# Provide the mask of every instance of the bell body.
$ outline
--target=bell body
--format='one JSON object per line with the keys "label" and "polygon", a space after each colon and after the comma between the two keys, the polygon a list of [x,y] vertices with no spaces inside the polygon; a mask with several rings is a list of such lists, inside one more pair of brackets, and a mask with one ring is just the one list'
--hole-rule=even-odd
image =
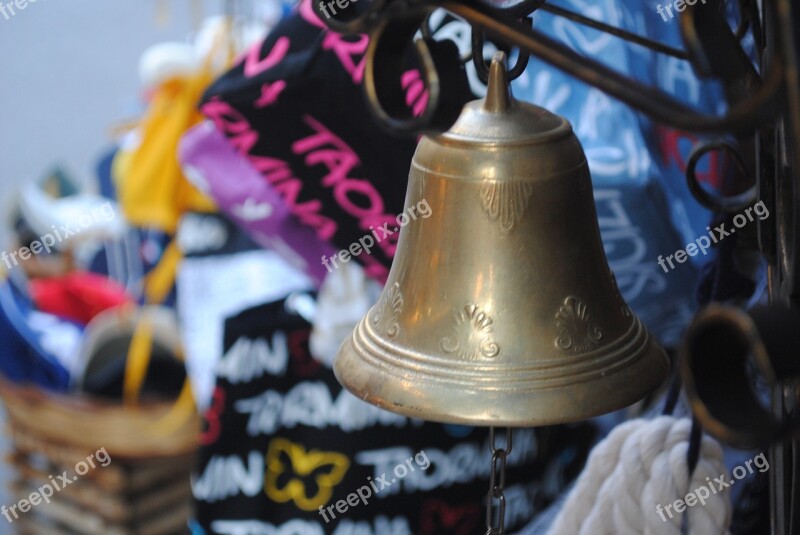
{"label": "bell body", "polygon": [[333,367],[340,382],[356,396],[388,410],[427,420],[486,426],[538,426],[580,420],[630,405],[657,387],[669,372],[666,357],[622,298],[606,260],[596,218],[591,181],[584,152],[567,121],[538,107],[515,101],[504,83],[504,70],[494,62],[487,99],[468,104],[458,122],[446,134],[422,138],[412,162],[405,207],[427,201],[431,216],[413,220],[401,229],[395,259],[381,297],[342,346]]}

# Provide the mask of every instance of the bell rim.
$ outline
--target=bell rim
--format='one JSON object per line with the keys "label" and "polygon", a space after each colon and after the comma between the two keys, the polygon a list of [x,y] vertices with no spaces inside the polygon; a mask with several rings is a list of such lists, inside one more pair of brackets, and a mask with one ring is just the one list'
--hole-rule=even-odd
{"label": "bell rim", "polygon": [[[483,358],[479,360],[455,359],[450,356],[417,353],[407,349],[379,334],[370,324],[369,320],[374,314],[374,307],[359,322],[349,337],[353,349],[363,361],[400,379],[412,376],[424,382],[428,378],[419,376],[419,368],[423,367],[431,381],[438,382],[442,381],[458,383],[462,386],[474,386],[481,385],[487,374],[503,373],[510,384],[517,389],[520,384],[538,388],[555,388],[588,381],[597,376],[602,376],[629,365],[641,358],[652,341],[651,336],[639,318],[631,313],[628,328],[623,334],[593,350],[547,358],[528,357],[523,365],[509,365],[506,358],[501,363],[492,358]],[[455,381],[452,373],[465,374],[478,380]],[[565,378],[573,380],[559,382]],[[582,373],[576,374],[576,368]],[[585,381],[580,376],[587,376]]]}
{"label": "bell rim", "polygon": [[[420,394],[419,378],[405,378],[407,385],[386,374],[386,370],[371,365],[362,360],[352,345],[352,334],[343,343],[334,363],[334,374],[342,386],[358,398],[381,408],[404,416],[442,423],[478,426],[528,427],[561,424],[581,421],[630,406],[663,384],[669,375],[669,360],[663,349],[648,335],[648,343],[631,366],[621,368],[616,373],[604,376],[590,384],[591,388],[587,389],[585,383],[576,383],[562,387],[535,390],[486,388],[470,391],[459,385],[425,384],[421,386],[436,388]],[[565,399],[592,399],[591,403],[584,402],[564,403]],[[484,416],[476,415],[478,410],[469,408],[479,407],[482,412],[490,412]],[[641,377],[643,381],[635,381],[631,378]]]}

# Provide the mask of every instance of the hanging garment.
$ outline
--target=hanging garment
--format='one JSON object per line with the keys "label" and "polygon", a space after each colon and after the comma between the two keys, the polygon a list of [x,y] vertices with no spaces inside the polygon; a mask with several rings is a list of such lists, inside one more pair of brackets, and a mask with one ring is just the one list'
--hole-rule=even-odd
{"label": "hanging garment", "polygon": [[137,135],[139,139],[138,145],[130,151],[123,147],[118,153],[115,167],[117,195],[126,219],[133,225],[141,227],[154,227],[169,233],[175,232],[180,214],[190,210],[215,211],[215,205],[184,178],[177,157],[178,140],[184,132],[203,118],[195,109],[202,93],[213,78],[211,72],[206,67],[192,77],[171,79],[156,90],[146,116]]}
{"label": "hanging garment", "polygon": [[[695,293],[699,267],[710,262],[718,249],[713,245],[686,257],[684,263],[665,263],[666,257],[704,237],[709,244],[706,227],[710,222],[710,212],[696,201],[686,186],[686,169],[693,147],[704,137],[652,122],[626,105],[533,56],[524,76],[514,82],[515,95],[565,117],[571,122],[584,149],[592,176],[598,219],[607,257],[625,299],[662,344],[674,346],[696,310]],[[623,74],[660,89],[689,106],[708,113],[717,113],[724,98],[722,87],[716,82],[698,78],[687,61],[647,51],[640,46],[540,9],[533,18],[536,28],[550,37],[569,46],[580,55],[604,64]],[[613,0],[593,3],[589,8],[584,0],[557,0],[561,8],[587,13],[592,19],[642,35],[678,49],[683,49],[679,18],[664,21],[655,9],[658,3],[636,0]],[[700,160],[697,169],[698,180],[708,191],[719,192],[724,178],[732,169],[731,161],[724,152],[712,152]],[[468,47],[469,35],[460,40]],[[443,31],[434,20],[433,29]],[[739,280],[733,280],[734,286],[742,286]],[[728,12],[737,8],[733,5],[728,5]]]}
{"label": "hanging garment", "polygon": [[[346,249],[363,237],[373,235],[374,247],[369,254],[360,254],[354,259],[364,266],[369,276],[384,282],[395,251],[398,235],[396,218],[403,209],[409,166],[416,144],[415,138],[399,138],[384,131],[371,118],[365,104],[362,88],[368,37],[364,35],[345,36],[329,30],[313,11],[308,0],[304,0],[263,42],[249,49],[232,69],[210,87],[203,99],[201,110],[228,139],[233,147],[248,158],[253,166],[283,199],[300,223],[312,227],[320,240],[331,242],[336,249]],[[408,106],[416,113],[422,113],[427,97],[418,71],[410,66],[402,80]],[[463,94],[452,94],[447,97],[463,103],[472,98],[465,76]],[[258,206],[269,199],[252,197],[251,204]],[[377,230],[386,227],[386,234]]]}
{"label": "hanging garment", "polygon": [[221,214],[187,213],[181,220],[176,240],[183,257],[177,276],[177,308],[186,355],[187,368],[192,380],[198,406],[204,409],[210,404],[215,382],[214,367],[222,354],[224,318],[257,304],[285,297],[290,292],[308,290],[313,287],[312,282],[275,251],[261,249],[240,230]]}
{"label": "hanging garment", "polygon": [[19,203],[20,212],[26,223],[44,245],[48,252],[52,250],[58,251],[73,250],[83,243],[118,238],[125,232],[126,226],[116,203],[97,195],[85,193],[78,193],[58,198],[49,195],[44,187],[29,182],[21,188]]}
{"label": "hanging garment", "polygon": [[301,223],[281,197],[277,190],[268,183],[245,156],[236,151],[209,120],[186,133],[181,141],[180,154],[186,176],[203,191],[211,196],[223,212],[256,242],[263,247],[277,251],[297,269],[310,276],[318,286],[329,272],[319,260],[325,256],[331,257],[336,252],[328,242],[319,238],[312,228]]}

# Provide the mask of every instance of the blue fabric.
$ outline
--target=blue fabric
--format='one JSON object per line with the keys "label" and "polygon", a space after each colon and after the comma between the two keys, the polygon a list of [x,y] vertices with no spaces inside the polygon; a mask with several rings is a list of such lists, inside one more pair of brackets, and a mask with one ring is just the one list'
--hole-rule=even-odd
{"label": "blue fabric", "polygon": [[51,355],[42,348],[39,337],[27,324],[26,316],[31,312],[32,306],[25,296],[6,280],[0,286],[0,348],[0,373],[12,381],[22,383],[32,383],[51,390],[66,391],[70,380],[69,372]]}
{"label": "blue fabric", "polygon": [[[704,234],[712,215],[690,195],[684,176],[687,161],[697,136],[655,124],[626,105],[532,57],[526,73],[513,83],[515,96],[542,106],[569,119],[584,148],[592,175],[599,222],[607,257],[626,301],[664,345],[675,345],[696,309],[695,291],[700,268],[714,259],[715,251],[696,256],[666,272],[657,262],[660,255],[669,256]],[[710,113],[719,113],[723,95],[719,85],[698,80],[688,62],[653,53],[642,47],[543,11],[534,13],[534,27],[585,56],[604,64],[647,85],[660,88],[685,105]],[[553,4],[681,49],[678,18],[665,22],[656,10],[658,0],[606,0],[598,3],[581,0],[553,0]],[[697,169],[702,184],[716,192],[726,168],[721,156],[705,157]]]}

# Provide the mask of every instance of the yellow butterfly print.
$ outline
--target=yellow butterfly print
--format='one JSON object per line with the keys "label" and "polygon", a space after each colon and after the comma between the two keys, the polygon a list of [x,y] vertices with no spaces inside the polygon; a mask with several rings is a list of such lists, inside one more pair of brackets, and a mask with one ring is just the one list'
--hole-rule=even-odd
{"label": "yellow butterfly print", "polygon": [[[270,499],[278,503],[294,502],[299,509],[306,511],[315,511],[330,500],[334,488],[344,477],[350,465],[348,457],[341,453],[316,450],[307,451],[303,445],[294,443],[284,438],[275,438],[270,443],[266,457],[265,492]],[[313,496],[307,495],[306,488],[309,479],[315,483],[317,490]],[[281,476],[288,472],[289,479],[282,487],[279,482]]]}

